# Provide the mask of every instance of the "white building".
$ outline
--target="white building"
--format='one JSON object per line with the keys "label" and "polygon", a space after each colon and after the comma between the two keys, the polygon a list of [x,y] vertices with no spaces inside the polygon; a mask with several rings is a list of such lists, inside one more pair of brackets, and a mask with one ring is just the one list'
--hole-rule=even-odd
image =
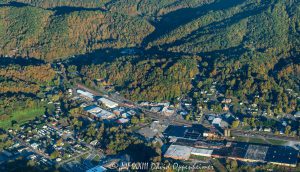
{"label": "white building", "polygon": [[80,96],[93,100],[94,99],[94,95],[92,93],[78,89],[76,92],[79,94],[80,94]]}
{"label": "white building", "polygon": [[296,118],[300,118],[300,111],[299,111],[295,113],[294,116]]}
{"label": "white building", "polygon": [[117,120],[117,123],[123,124],[129,122],[129,120],[125,118],[121,118]]}
{"label": "white building", "polygon": [[220,118],[214,118],[212,122],[213,125],[217,125],[217,126],[221,127],[221,125],[222,119]]}
{"label": "white building", "polygon": [[32,143],[31,146],[33,149],[36,149],[40,146],[36,143]]}
{"label": "white building", "polygon": [[171,145],[168,149],[164,155],[164,157],[169,158],[180,160],[188,160],[190,156],[192,148],[187,146],[175,145]]}
{"label": "white building", "polygon": [[112,119],[116,117],[117,116],[113,113],[103,109],[100,110],[102,111],[100,111],[96,114],[94,115],[97,117],[103,119]]}
{"label": "white building", "polygon": [[213,150],[205,149],[192,148],[191,153],[193,155],[202,156],[207,157],[211,157],[211,156],[213,152]]}
{"label": "white building", "polygon": [[106,106],[110,108],[116,108],[118,105],[118,103],[112,101],[106,98],[102,98],[104,97],[101,98],[97,100],[99,101],[105,105]]}
{"label": "white building", "polygon": [[85,111],[91,114],[96,117],[104,119],[112,119],[116,117],[116,115],[111,112],[108,111],[101,108],[97,106],[90,106],[83,109],[85,110]]}
{"label": "white building", "polygon": [[102,111],[102,109],[100,107],[96,106],[87,106],[89,107],[85,107],[84,110],[85,110],[89,113],[94,114],[96,114]]}

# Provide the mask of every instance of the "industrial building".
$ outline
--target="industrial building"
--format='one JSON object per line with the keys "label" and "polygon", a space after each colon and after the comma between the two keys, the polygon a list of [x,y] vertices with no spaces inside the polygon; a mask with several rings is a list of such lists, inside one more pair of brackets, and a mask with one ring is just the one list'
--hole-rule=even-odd
{"label": "industrial building", "polygon": [[137,132],[142,135],[147,139],[149,139],[149,140],[154,138],[155,136],[160,135],[161,135],[161,134],[167,127],[166,125],[162,124],[158,121],[153,121],[150,126],[147,126],[142,128]]}
{"label": "industrial building", "polygon": [[110,112],[99,107],[95,105],[90,106],[86,107],[83,109],[90,114],[91,114],[95,117],[103,119],[112,119],[116,117],[116,115],[111,112]]}
{"label": "industrial building", "polygon": [[255,161],[260,162],[264,161],[266,157],[269,147],[260,145],[249,145],[245,156],[244,158],[255,162]]}
{"label": "industrial building", "polygon": [[188,160],[190,156],[192,148],[187,146],[175,145],[171,145],[168,149],[164,155],[164,157],[169,158],[170,158],[178,160]]}
{"label": "industrial building", "polygon": [[207,157],[211,157],[211,156],[213,152],[213,150],[207,149],[192,148],[191,153],[193,155]]}
{"label": "industrial building", "polygon": [[90,100],[93,100],[94,99],[94,95],[92,93],[78,89],[78,90],[75,91],[82,97],[86,98]]}
{"label": "industrial building", "polygon": [[118,106],[118,103],[112,101],[106,98],[103,97],[97,100],[109,108],[112,108],[110,109],[115,108]]}
{"label": "industrial building", "polygon": [[296,167],[298,162],[298,157],[299,151],[298,151],[291,147],[285,146],[270,146],[266,155],[265,161],[266,161],[272,164],[286,166],[292,167]]}
{"label": "industrial building", "polygon": [[[231,142],[212,140],[199,139],[195,140],[191,139],[186,139],[185,135],[193,130],[185,130],[178,132],[179,136],[171,137],[174,141],[165,154],[165,157],[181,160],[187,160],[190,155],[194,155],[199,156],[217,158],[226,158],[245,162],[260,163],[267,163],[284,166],[291,167],[297,167],[298,157],[299,151],[291,147],[287,146],[281,146],[258,144],[253,144],[242,142]],[[169,134],[173,134],[170,129]]]}
{"label": "industrial building", "polygon": [[222,119],[220,118],[214,118],[212,122],[212,125],[215,125],[221,127],[221,125]]}
{"label": "industrial building", "polygon": [[95,114],[99,113],[102,109],[99,107],[95,105],[91,105],[93,106],[88,106],[84,108],[84,111],[89,112],[87,113]]}
{"label": "industrial building", "polygon": [[165,135],[169,138],[185,139],[190,140],[195,140],[195,141],[203,138],[203,134],[209,130],[205,128],[201,125],[194,125],[191,127],[181,126],[177,126],[171,125],[169,126],[168,126],[164,132],[164,136]]}
{"label": "industrial building", "polygon": [[299,151],[291,147],[287,146],[264,145],[260,144],[252,144],[240,142],[235,142],[230,145],[230,147],[219,149],[215,149],[212,155],[212,157],[219,158],[226,158],[233,159],[246,162],[256,162],[267,163],[291,167],[296,167],[298,161],[298,157]]}

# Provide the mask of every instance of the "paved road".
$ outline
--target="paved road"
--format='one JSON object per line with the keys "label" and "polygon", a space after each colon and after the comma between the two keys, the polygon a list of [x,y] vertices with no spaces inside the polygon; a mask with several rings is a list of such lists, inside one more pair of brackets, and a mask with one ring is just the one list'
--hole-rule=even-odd
{"label": "paved road", "polygon": [[90,151],[91,150],[84,152],[83,152],[75,156],[73,156],[73,157],[66,160],[62,161],[58,164],[60,166],[68,162],[70,162],[84,155],[85,154],[89,153]]}

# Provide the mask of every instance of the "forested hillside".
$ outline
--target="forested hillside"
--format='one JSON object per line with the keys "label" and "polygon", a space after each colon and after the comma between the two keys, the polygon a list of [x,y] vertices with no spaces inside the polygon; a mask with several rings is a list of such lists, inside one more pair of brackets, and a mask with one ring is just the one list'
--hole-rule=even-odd
{"label": "forested hillside", "polygon": [[5,66],[2,65],[7,63],[3,63],[1,66],[0,71],[0,94],[9,93],[19,93],[36,94],[40,92],[42,87],[43,88],[44,88],[48,86],[55,85],[55,83],[57,83],[55,76],[56,75],[54,70],[53,70],[49,64],[22,66],[24,65],[18,65],[8,64]]}
{"label": "forested hillside", "polygon": [[[267,108],[272,107],[278,111],[290,112],[299,109],[299,102],[295,94],[288,94],[285,90],[293,89],[295,93],[299,93],[300,76],[299,71],[300,19],[300,2],[293,0],[195,0],[109,0],[98,1],[92,0],[84,1],[62,0],[16,0],[17,2],[6,0],[0,6],[0,54],[9,57],[20,56],[40,59],[50,62],[61,59],[69,66],[68,57],[75,57],[80,63],[72,63],[75,67],[73,73],[77,72],[81,73],[81,81],[88,84],[94,82],[98,79],[103,79],[127,97],[136,100],[173,100],[183,95],[192,94],[199,103],[202,98],[197,93],[208,89],[216,82],[216,86],[226,97],[233,97],[251,102],[262,101]],[[20,75],[10,75],[2,70],[3,76],[12,78],[3,83],[2,90],[14,84],[14,79],[18,79],[17,83],[21,84],[29,78],[20,81]],[[122,54],[118,53],[127,48],[139,49],[134,53]],[[9,71],[13,70],[11,66],[7,66],[4,70]],[[37,79],[33,82],[42,82]],[[33,92],[38,92],[36,87]],[[255,99],[259,95],[261,99]]]}
{"label": "forested hillside", "polygon": [[144,37],[150,33],[155,29],[147,21],[137,17],[132,17],[118,13],[103,12],[99,10],[93,11],[77,11],[61,15],[57,15],[52,11],[28,6],[22,7],[15,7],[5,6],[0,8],[0,48],[1,46],[0,54],[4,55],[15,56],[32,57],[45,59],[50,61],[54,59],[59,59],[69,57],[78,54],[83,54],[92,50],[103,48],[112,48],[133,47],[141,43]]}
{"label": "forested hillside", "polygon": [[279,1],[275,0],[267,1],[247,0],[249,1],[236,1],[226,4],[211,4],[204,9],[208,10],[202,15],[170,31],[163,35],[161,35],[148,44],[151,46],[161,46],[171,51],[183,52],[191,52],[195,53],[202,52],[211,52],[235,48],[236,49],[243,49],[251,51],[256,50],[263,51],[267,50],[276,51],[289,51],[291,48],[298,47],[299,35],[299,2],[291,1]]}
{"label": "forested hillside", "polygon": [[[59,7],[69,7],[67,9],[87,9],[85,10],[99,8],[110,11],[115,12],[128,14],[133,15],[143,15],[155,17],[156,16],[161,16],[173,11],[180,9],[187,8],[191,8],[214,2],[214,0],[180,0],[182,1],[174,0],[116,0],[3,0],[3,3],[11,3],[19,6],[30,5],[46,9],[51,9],[56,10],[63,9]],[[78,8],[72,8],[76,6]]]}
{"label": "forested hillside", "polygon": [[11,127],[15,124],[21,124],[44,114],[46,109],[45,108],[46,103],[44,100],[47,96],[50,97],[48,94],[53,92],[53,88],[59,85],[60,81],[59,78],[51,65],[42,62],[34,59],[11,58],[1,58],[0,69],[0,128],[5,129]]}
{"label": "forested hillside", "polygon": [[53,8],[61,6],[77,7],[81,7],[92,8],[101,6],[110,1],[111,0],[3,0],[3,3],[7,3],[14,2],[27,4],[43,8]]}
{"label": "forested hillside", "polygon": [[140,101],[144,100],[161,101],[173,99],[174,97],[178,97],[189,92],[192,87],[191,81],[198,73],[198,66],[197,68],[198,60],[202,59],[198,57],[190,57],[186,56],[181,58],[157,58],[141,60],[134,58],[123,57],[112,63],[106,63],[99,65],[85,66],[81,69],[81,73],[86,76],[85,81],[86,83],[94,81],[90,79],[102,79],[106,80],[108,85],[112,85],[119,91],[129,98]]}

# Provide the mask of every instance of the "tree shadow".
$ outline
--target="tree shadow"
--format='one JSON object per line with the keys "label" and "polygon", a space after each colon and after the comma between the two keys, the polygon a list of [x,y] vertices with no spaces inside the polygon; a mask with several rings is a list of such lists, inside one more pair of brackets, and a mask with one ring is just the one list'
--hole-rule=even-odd
{"label": "tree shadow", "polygon": [[150,147],[144,144],[140,143],[141,144],[133,144],[128,147],[124,152],[129,155],[130,155],[132,161],[135,162],[148,162],[154,157],[159,155]]}

